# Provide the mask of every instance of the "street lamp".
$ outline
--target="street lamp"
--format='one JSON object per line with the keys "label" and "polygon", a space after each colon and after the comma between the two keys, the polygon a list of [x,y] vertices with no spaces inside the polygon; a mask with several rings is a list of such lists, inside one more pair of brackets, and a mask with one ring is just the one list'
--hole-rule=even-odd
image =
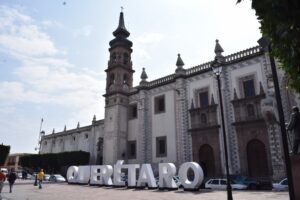
{"label": "street lamp", "polygon": [[40,127],[38,138],[38,143],[36,148],[35,146],[35,151],[38,151],[38,155],[40,152],[40,147],[41,143],[40,145],[41,140],[40,142],[42,136],[46,134],[44,133],[46,132],[42,131],[43,118],[41,118]]}
{"label": "street lamp", "polygon": [[218,85],[219,100],[220,102],[221,117],[223,133],[223,137],[225,158],[226,170],[227,188],[227,199],[229,200],[233,200],[232,194],[232,190],[230,182],[229,174],[228,155],[227,146],[227,142],[225,128],[224,116],[223,105],[221,89],[221,84],[220,77],[222,70],[222,65],[221,65],[223,61],[222,57],[217,57],[217,55],[215,59],[211,64],[211,68],[213,72],[216,76],[217,81]]}
{"label": "street lamp", "polygon": [[272,71],[273,83],[275,91],[275,95],[277,104],[279,119],[281,131],[282,141],[285,159],[286,170],[288,179],[289,192],[290,200],[295,200],[295,196],[294,189],[292,172],[291,168],[291,164],[288,147],[287,136],[286,131],[285,122],[282,104],[280,93],[280,90],[278,80],[277,72],[274,58],[271,53],[272,51],[271,44],[268,38],[264,37],[263,37],[258,40],[259,45],[265,49],[267,49],[270,55],[271,71]]}

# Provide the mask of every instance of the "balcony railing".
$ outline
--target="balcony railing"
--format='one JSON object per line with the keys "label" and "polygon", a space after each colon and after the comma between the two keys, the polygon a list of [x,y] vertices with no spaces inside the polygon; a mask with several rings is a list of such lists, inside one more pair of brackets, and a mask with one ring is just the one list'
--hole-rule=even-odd
{"label": "balcony railing", "polygon": [[261,107],[260,103],[263,98],[265,98],[265,94],[260,94],[255,96],[246,98],[236,99],[231,101],[233,105],[235,114],[235,123],[234,121],[233,125],[245,124],[252,123],[256,122],[263,121],[263,119],[261,111]]}
{"label": "balcony railing", "polygon": [[219,126],[217,120],[217,104],[212,104],[214,105],[204,106],[206,107],[193,108],[189,110],[191,119],[191,127],[190,131],[197,130],[207,129]]}

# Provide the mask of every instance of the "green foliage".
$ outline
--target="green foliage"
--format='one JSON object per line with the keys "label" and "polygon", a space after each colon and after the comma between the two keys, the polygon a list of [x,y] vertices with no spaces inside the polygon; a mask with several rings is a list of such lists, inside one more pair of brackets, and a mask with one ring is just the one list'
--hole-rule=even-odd
{"label": "green foliage", "polygon": [[85,165],[89,163],[89,161],[90,153],[81,151],[74,151],[72,152],[53,153],[43,154],[38,154],[26,155],[21,157],[19,162],[22,167],[30,168],[36,171],[42,168],[43,169],[47,172],[50,173],[54,173],[59,172],[59,170],[63,167],[68,167],[74,165]]}
{"label": "green foliage", "polygon": [[[268,37],[271,41],[272,47],[272,53],[282,64],[282,68],[289,77],[289,84],[290,88],[294,89],[298,93],[300,93],[300,4],[299,0],[291,0],[287,1],[283,0],[252,0],[252,7],[256,12],[256,14],[261,25],[260,29],[263,35]],[[243,0],[238,0],[237,3],[241,2]]]}
{"label": "green foliage", "polygon": [[10,146],[6,146],[2,144],[0,146],[0,165],[4,165],[8,155],[10,151]]}

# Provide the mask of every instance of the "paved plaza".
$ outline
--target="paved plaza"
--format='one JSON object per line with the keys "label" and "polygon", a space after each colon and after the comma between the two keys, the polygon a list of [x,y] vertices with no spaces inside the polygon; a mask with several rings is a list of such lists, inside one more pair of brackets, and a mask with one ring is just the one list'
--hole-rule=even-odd
{"label": "paved plaza", "polygon": [[[69,185],[66,183],[59,184],[55,183],[48,183],[43,185],[43,189],[39,190],[37,186],[33,186],[33,181],[21,181],[19,180],[13,189],[13,193],[8,193],[9,189],[7,183],[4,187],[2,193],[2,200],[86,200],[84,199],[91,200],[99,199],[112,200],[130,199],[139,200],[208,200],[226,200],[226,191],[219,191],[201,190],[197,192],[190,192],[181,190],[173,191],[147,190],[118,188],[100,187],[81,185]],[[279,200],[288,200],[289,198],[287,192],[259,191],[233,191],[233,196],[234,200],[262,200],[266,199]]]}

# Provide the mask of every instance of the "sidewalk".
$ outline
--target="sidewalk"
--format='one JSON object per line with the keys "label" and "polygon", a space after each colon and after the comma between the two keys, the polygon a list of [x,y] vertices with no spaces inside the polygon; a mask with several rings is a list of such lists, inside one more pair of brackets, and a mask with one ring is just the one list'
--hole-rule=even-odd
{"label": "sidewalk", "polygon": [[[3,200],[90,200],[98,199],[113,200],[131,199],[140,200],[211,200],[223,200],[227,199],[227,195],[226,191],[221,191],[201,190],[197,192],[186,192],[181,189],[176,191],[147,190],[119,188],[99,187],[83,185],[69,185],[66,183],[55,184],[57,183],[44,184],[43,189],[39,190],[37,186],[33,186],[33,180],[29,181],[18,181],[13,189],[13,193],[8,193],[8,185],[4,186],[2,193]],[[283,200],[289,200],[288,192],[259,191],[233,191],[233,199],[236,200]]]}

